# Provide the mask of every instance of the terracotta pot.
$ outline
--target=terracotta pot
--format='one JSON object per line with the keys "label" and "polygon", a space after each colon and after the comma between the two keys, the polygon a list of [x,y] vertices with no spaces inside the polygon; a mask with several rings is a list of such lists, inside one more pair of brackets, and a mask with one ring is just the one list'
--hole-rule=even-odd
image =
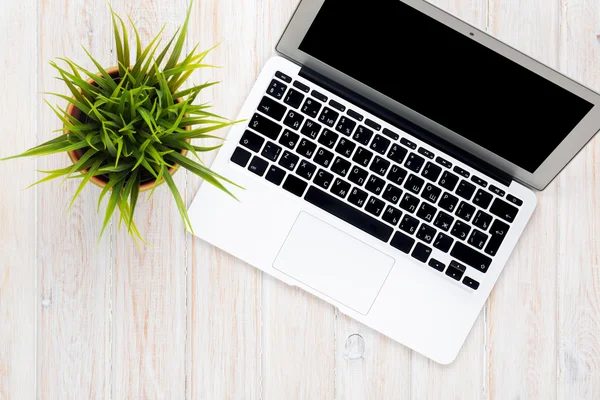
{"label": "terracotta pot", "polygon": [[[105,187],[109,177],[101,176],[95,176],[91,178],[91,182],[101,187]],[[142,182],[140,186],[140,191],[146,191],[152,189],[155,183],[156,179],[152,178]],[[67,109],[67,113],[77,119],[81,116],[81,111],[72,104],[70,102]],[[80,150],[75,150],[73,151],[69,151],[68,154],[73,163],[77,163],[84,153]],[[118,67],[107,68],[106,71],[113,79],[118,78],[119,72]],[[181,167],[177,164],[168,170],[171,175],[172,175]],[[94,79],[89,79],[87,82],[94,85],[95,83]],[[188,150],[182,150],[181,155],[187,155]],[[164,183],[164,179],[162,179],[158,184]],[[177,103],[183,100],[181,99],[176,99]],[[185,130],[189,130],[192,128],[188,126]],[[82,170],[84,174],[88,170]],[[67,130],[65,134],[69,133]]]}

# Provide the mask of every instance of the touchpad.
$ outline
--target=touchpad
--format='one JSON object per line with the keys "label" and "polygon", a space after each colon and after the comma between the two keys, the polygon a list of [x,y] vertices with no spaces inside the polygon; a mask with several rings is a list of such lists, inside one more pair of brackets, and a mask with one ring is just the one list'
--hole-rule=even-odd
{"label": "touchpad", "polygon": [[300,282],[342,304],[364,315],[367,314],[395,262],[393,258],[307,213],[302,211],[291,230],[273,265],[278,270]]}

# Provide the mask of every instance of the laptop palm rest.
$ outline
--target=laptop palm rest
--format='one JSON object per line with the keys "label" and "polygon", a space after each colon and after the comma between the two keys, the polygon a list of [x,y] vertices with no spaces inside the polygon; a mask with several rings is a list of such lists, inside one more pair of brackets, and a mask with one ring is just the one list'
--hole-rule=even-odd
{"label": "laptop palm rest", "polygon": [[340,303],[366,316],[394,264],[395,260],[391,257],[303,211],[299,215],[275,261],[273,267],[292,278]]}

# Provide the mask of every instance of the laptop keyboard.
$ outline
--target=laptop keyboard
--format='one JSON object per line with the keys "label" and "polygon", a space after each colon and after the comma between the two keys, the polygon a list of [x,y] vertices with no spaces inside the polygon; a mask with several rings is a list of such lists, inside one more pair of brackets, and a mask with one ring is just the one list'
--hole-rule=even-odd
{"label": "laptop keyboard", "polygon": [[[369,119],[320,93],[282,73],[277,71],[231,158],[234,163],[265,179],[269,182],[348,223],[436,270],[474,290],[478,289],[480,283],[468,276],[470,268],[486,273],[518,213],[522,201],[443,158]],[[449,254],[453,260],[447,265],[431,257],[434,249]]]}

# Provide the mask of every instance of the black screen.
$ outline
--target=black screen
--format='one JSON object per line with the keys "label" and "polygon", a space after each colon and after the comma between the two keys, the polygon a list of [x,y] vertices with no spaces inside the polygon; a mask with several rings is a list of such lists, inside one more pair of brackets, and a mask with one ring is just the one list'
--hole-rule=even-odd
{"label": "black screen", "polygon": [[326,0],[300,46],[300,50],[342,72],[532,173],[537,169],[593,107],[591,103],[566,90],[398,0]]}

